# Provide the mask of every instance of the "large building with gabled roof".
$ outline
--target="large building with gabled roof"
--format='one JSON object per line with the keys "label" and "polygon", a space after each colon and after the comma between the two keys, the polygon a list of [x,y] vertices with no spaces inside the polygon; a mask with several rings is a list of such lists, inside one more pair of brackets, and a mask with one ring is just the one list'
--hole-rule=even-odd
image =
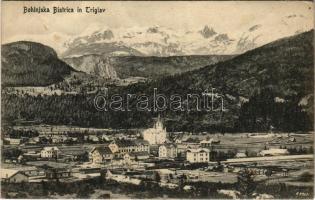
{"label": "large building with gabled roof", "polygon": [[104,163],[109,162],[114,158],[114,154],[113,153],[109,147],[105,146],[106,147],[95,147],[90,151],[89,156],[91,162],[96,163]]}

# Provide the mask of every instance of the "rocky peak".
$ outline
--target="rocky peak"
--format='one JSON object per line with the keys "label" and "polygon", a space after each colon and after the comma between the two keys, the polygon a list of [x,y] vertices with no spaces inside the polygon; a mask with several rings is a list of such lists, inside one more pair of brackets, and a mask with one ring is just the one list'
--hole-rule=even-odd
{"label": "rocky peak", "polygon": [[206,25],[203,29],[198,32],[205,38],[209,38],[217,34],[212,27],[210,28]]}

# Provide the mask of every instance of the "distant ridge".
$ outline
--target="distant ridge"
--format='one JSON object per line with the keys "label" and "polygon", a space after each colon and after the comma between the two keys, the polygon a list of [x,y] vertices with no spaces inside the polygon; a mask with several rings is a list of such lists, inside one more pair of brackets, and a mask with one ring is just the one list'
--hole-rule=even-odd
{"label": "distant ridge", "polygon": [[2,56],[1,60],[2,66],[2,77],[2,86],[46,86],[58,82],[63,81],[65,76],[69,75],[72,71],[76,71],[64,62],[59,59],[56,52],[51,48],[42,44],[33,42],[25,41],[19,41],[2,45]]}
{"label": "distant ridge", "polygon": [[[116,56],[98,55],[95,54],[91,55],[87,55],[76,57],[67,58],[63,58],[63,60],[75,69],[90,74],[107,78],[108,77],[113,77],[112,73],[113,69],[119,78],[141,77],[153,79],[164,76],[178,74],[198,69],[205,66],[230,59],[235,55],[209,55],[201,56],[203,55],[180,56],[161,57],[147,56]],[[111,68],[112,70],[106,70]]]}

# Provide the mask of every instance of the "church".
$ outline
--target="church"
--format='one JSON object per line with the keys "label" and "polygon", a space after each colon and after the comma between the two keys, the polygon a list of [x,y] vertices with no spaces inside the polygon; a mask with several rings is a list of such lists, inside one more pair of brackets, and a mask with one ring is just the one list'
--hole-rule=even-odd
{"label": "church", "polygon": [[159,116],[156,122],[153,127],[154,128],[151,128],[144,130],[143,135],[143,139],[149,142],[150,145],[158,144],[162,144],[166,142],[167,136],[166,128],[163,127],[163,125],[162,121]]}

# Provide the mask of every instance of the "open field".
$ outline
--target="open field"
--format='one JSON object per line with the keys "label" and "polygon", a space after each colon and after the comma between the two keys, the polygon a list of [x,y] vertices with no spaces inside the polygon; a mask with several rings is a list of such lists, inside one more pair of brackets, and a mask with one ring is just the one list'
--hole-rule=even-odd
{"label": "open field", "polygon": [[256,162],[274,161],[280,161],[284,160],[289,161],[306,160],[313,160],[314,158],[313,154],[308,154],[306,155],[293,155],[277,156],[273,156],[257,157],[247,158],[243,158],[227,159],[227,161],[222,161],[222,163],[239,163]]}
{"label": "open field", "polygon": [[[198,139],[200,141],[208,137],[213,138],[220,140],[220,144],[216,145],[217,147],[224,148],[236,148],[240,147],[253,148],[257,147],[257,145],[264,145],[277,146],[285,144],[288,145],[296,145],[298,144],[303,145],[307,144],[308,145],[313,143],[313,138],[314,132],[293,133],[224,133],[226,134],[218,133],[189,133],[183,132],[179,134],[181,135],[182,141],[186,140],[190,138]],[[25,125],[13,126],[13,129],[18,130],[34,130],[38,131],[42,135],[52,135],[64,134],[68,132],[81,132],[87,134],[91,134],[102,133],[109,134],[113,133],[116,134],[138,132],[138,133],[142,132],[142,129],[117,129],[103,128],[81,127],[65,125],[52,125],[40,124],[38,125]],[[296,139],[295,143],[289,140],[294,137]],[[170,133],[171,136],[174,133]]]}
{"label": "open field", "polygon": [[99,132],[110,132],[117,131],[119,130],[115,130],[106,128],[103,129],[99,128],[88,128],[80,127],[65,125],[49,125],[42,124],[38,125],[34,125],[28,126],[30,125],[23,126],[25,125],[18,126],[14,126],[13,129],[18,130],[34,130],[38,131],[41,135],[50,134],[54,134],[58,135],[59,134],[63,134],[67,132],[81,132],[89,134],[91,134]]}

